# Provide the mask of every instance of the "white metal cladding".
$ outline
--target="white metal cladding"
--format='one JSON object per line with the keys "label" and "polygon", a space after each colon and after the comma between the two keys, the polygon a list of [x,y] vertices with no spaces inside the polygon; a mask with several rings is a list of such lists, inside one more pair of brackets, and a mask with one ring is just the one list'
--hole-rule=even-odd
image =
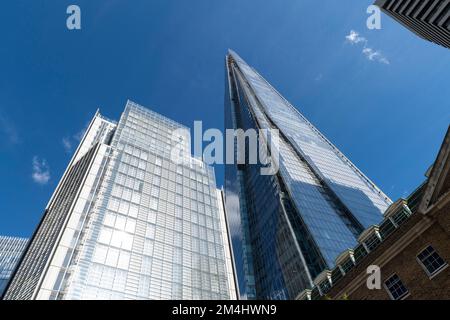
{"label": "white metal cladding", "polygon": [[[15,287],[9,294],[10,299],[226,299],[237,297],[232,283],[227,239],[223,232],[224,224],[213,169],[197,159],[185,154],[183,163],[171,162],[171,150],[175,145],[190,151],[189,141],[183,133],[174,136],[175,129],[187,129],[180,124],[129,101],[119,123],[107,120],[97,112],[86,132],[69,166],[51,200],[37,233],[31,242],[32,248],[28,254],[27,263],[22,264],[21,277],[15,277]],[[62,192],[73,185],[77,189],[71,192],[70,203],[55,212],[53,204],[69,198]],[[75,168],[84,163],[82,173],[76,184],[70,183]],[[32,273],[32,283],[25,277]],[[37,268],[36,261],[41,261]]]}
{"label": "white metal cladding", "polygon": [[[82,194],[77,200],[74,211],[85,220],[70,220],[38,294],[37,299],[230,299],[236,296],[229,268],[228,239],[224,237],[222,215],[213,170],[201,161],[188,156],[181,165],[171,161],[171,149],[181,141],[172,136],[175,129],[187,129],[180,124],[129,101],[117,126],[111,144],[100,151],[89,174],[92,178],[83,187]],[[181,142],[188,151],[189,140]],[[96,136],[88,132],[87,137]],[[102,165],[105,158],[107,163]]]}

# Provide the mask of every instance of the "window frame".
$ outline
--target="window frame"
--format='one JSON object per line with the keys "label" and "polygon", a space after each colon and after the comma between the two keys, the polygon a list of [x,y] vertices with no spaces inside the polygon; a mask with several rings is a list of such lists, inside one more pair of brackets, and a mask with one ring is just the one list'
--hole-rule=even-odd
{"label": "window frame", "polygon": [[[397,273],[392,273],[390,276],[386,277],[384,281],[383,282],[383,286],[388,294],[391,300],[396,301],[400,301],[405,299],[410,296],[410,292],[400,277]],[[397,276],[400,281],[407,291],[404,295],[396,299],[392,294],[391,291],[386,284],[386,282],[394,276]]]}
{"label": "window frame", "polygon": [[[418,263],[422,268],[423,269],[430,280],[434,278],[448,267],[448,263],[431,244],[429,244],[425,246],[416,254],[416,259]],[[420,260],[419,255],[425,251],[428,247],[431,247],[436,254],[444,261],[444,263],[441,267],[437,269],[432,273],[430,273],[428,269],[422,261]]]}

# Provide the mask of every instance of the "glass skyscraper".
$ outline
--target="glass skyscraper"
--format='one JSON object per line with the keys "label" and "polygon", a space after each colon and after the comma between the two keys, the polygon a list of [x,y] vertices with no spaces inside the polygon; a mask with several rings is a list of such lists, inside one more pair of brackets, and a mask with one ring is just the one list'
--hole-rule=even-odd
{"label": "glass skyscraper", "polygon": [[0,298],[10,278],[13,273],[15,268],[23,253],[27,243],[27,239],[25,238],[14,237],[4,236],[0,236]]}
{"label": "glass skyscraper", "polygon": [[345,250],[356,245],[359,234],[366,228],[381,221],[383,213],[391,203],[390,199],[381,191],[322,134],[260,75],[234,52],[230,51],[226,58],[225,128],[230,129],[279,129],[280,141],[277,149],[270,152],[279,154],[279,171],[276,175],[266,176],[260,174],[260,165],[227,164],[225,171],[225,198],[231,238],[237,273],[238,285],[241,297],[265,299],[294,299],[303,289],[312,286],[312,280],[323,270],[333,267],[336,257]]}
{"label": "glass skyscraper", "polygon": [[[118,123],[96,113],[45,210],[43,217],[5,294],[6,299],[235,299],[236,295],[231,252],[221,190],[217,190],[214,171],[201,160],[190,156],[190,142],[186,135],[180,134],[189,130],[174,121],[129,101]],[[173,150],[178,150],[183,161],[174,161]]]}

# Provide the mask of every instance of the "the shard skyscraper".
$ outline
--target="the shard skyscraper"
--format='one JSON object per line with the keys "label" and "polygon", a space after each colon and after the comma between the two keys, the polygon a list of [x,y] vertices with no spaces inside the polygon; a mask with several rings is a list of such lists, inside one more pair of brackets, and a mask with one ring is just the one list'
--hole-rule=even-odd
{"label": "the shard skyscraper", "polygon": [[294,107],[285,99],[260,75],[234,52],[230,51],[226,58],[225,128],[230,129],[278,129],[280,134],[279,150],[270,150],[279,154],[279,170],[276,175],[260,175],[260,165],[228,164],[225,170],[225,197],[240,294],[241,297],[265,299],[294,299],[304,288],[312,286],[312,280],[323,270],[333,267],[336,257],[346,249],[354,247],[361,232],[366,228],[381,221],[383,213],[391,203],[390,199],[372,182]]}

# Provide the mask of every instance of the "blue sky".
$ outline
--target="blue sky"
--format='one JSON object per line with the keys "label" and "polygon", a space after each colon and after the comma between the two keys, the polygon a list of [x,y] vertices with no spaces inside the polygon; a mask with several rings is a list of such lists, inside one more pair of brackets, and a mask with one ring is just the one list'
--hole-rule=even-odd
{"label": "blue sky", "polygon": [[[366,8],[372,1],[298,0],[190,0],[107,0],[3,1],[0,19],[0,234],[24,236],[31,235],[69,159],[80,132],[98,108],[108,117],[118,119],[128,98],[191,127],[194,120],[204,120],[204,127],[223,128],[224,72],[224,58],[228,48],[232,48],[253,66],[307,117],[392,199],[408,194],[423,181],[423,173],[432,164],[450,121],[450,95],[448,77],[450,73],[450,51],[422,40],[383,14],[381,30],[367,30],[366,25]],[[82,14],[82,31],[69,31],[66,27],[66,9],[69,4],[79,4]],[[219,183],[223,181],[223,169],[216,169]]]}

